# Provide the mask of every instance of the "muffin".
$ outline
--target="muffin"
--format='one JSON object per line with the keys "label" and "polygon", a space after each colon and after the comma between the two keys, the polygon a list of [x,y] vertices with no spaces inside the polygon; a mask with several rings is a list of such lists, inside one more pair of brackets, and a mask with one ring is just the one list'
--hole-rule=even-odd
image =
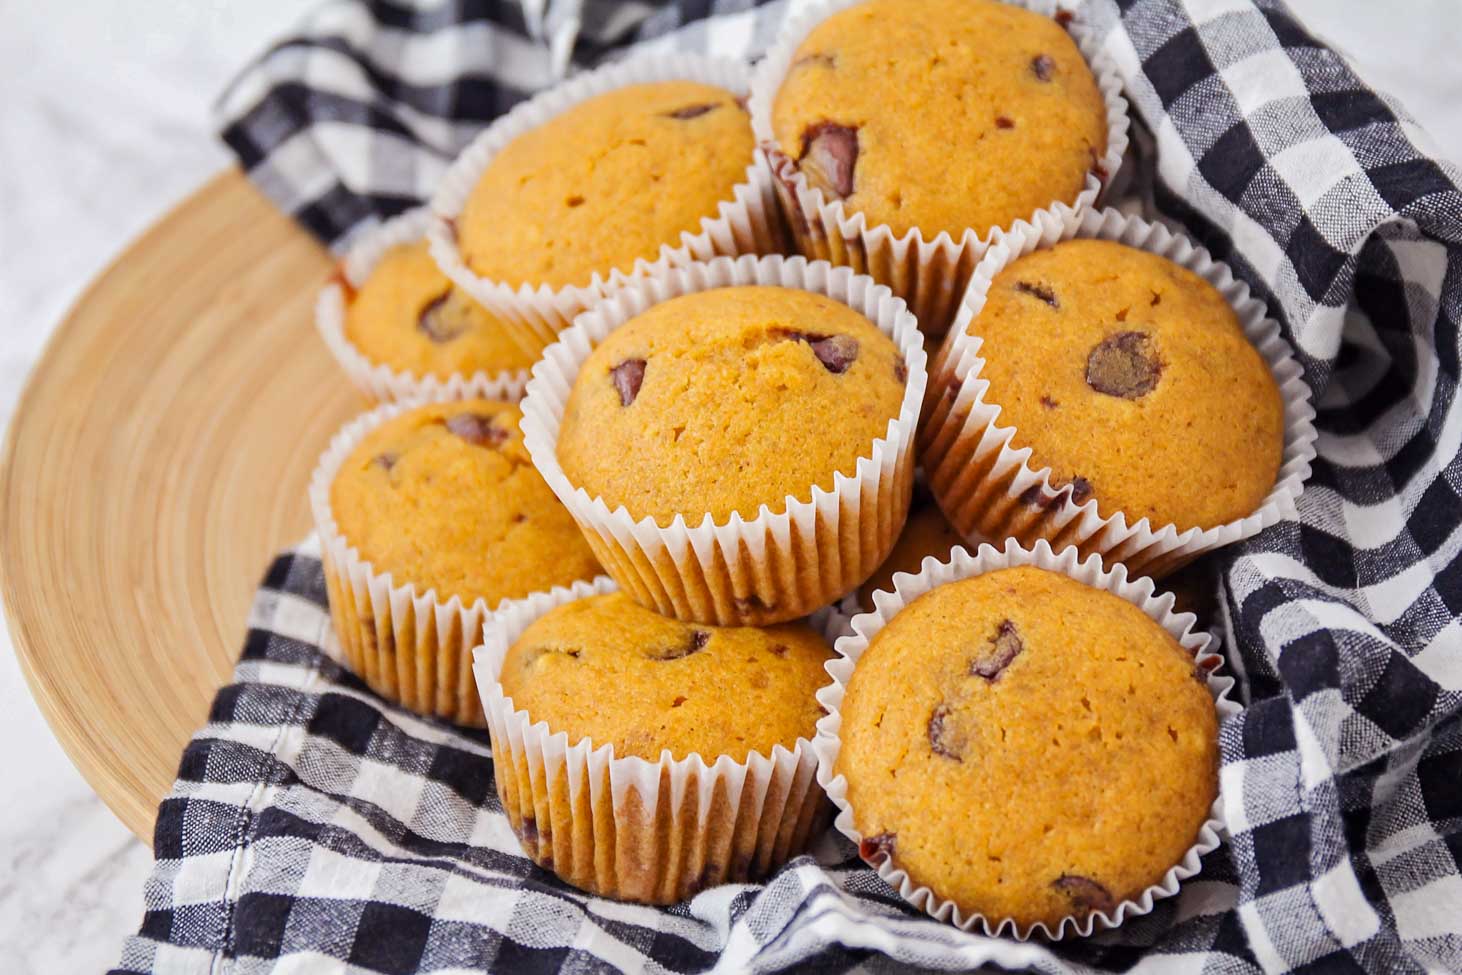
{"label": "muffin", "polygon": [[918,573],[925,558],[931,556],[938,560],[945,560],[954,547],[968,544],[950,524],[926,488],[916,484],[907,520],[897,542],[889,555],[874,573],[857,591],[856,604],[863,612],[873,609],[873,594],[878,590],[893,590],[893,576],[897,573]]}
{"label": "muffin", "polygon": [[[965,330],[981,340],[979,378],[988,382],[983,401],[998,412],[998,425],[1012,429],[1011,450],[1030,449],[1029,468],[1050,468],[1050,485],[1030,484],[1016,497],[997,503],[962,490],[957,466],[943,465],[939,447],[931,450],[931,485],[957,527],[997,538],[1056,535],[1069,508],[1091,502],[1104,519],[1120,512],[1129,526],[1145,518],[1151,526],[1203,530],[1244,518],[1260,507],[1275,486],[1285,448],[1285,406],[1268,362],[1248,340],[1232,307],[1214,287],[1193,272],[1157,254],[1108,240],[1076,238],[1019,257],[992,278],[982,307]],[[971,428],[959,436],[973,442],[985,433]],[[931,430],[930,443],[943,435]]]}
{"label": "muffin", "polygon": [[796,50],[771,104],[771,127],[778,147],[828,200],[842,200],[846,211],[864,214],[870,225],[887,225],[896,237],[916,228],[926,240],[945,232],[957,240],[969,229],[979,234],[1029,216],[1056,201],[1074,202],[1107,145],[1107,118],[1102,93],[1076,45],[1057,21],[1013,5],[987,0],[869,0],[835,13],[812,29]]}
{"label": "muffin", "polygon": [[[801,760],[821,711],[815,697],[830,651],[822,636],[803,621],[764,628],[691,625],[659,616],[618,592],[601,592],[576,599],[537,597],[537,607],[501,618],[488,628],[485,677],[495,679],[485,688],[501,803],[524,849],[538,863],[574,885],[598,894],[651,903],[672,903],[715,884],[755,880],[801,849],[823,810],[810,770]],[[618,783],[617,788],[592,784],[598,775]]]}
{"label": "muffin", "polygon": [[[517,426],[522,413],[513,404],[475,400],[378,410],[338,437],[317,471],[311,495],[325,548],[332,614],[346,662],[378,693],[420,712],[480,725],[482,716],[466,653],[475,644],[482,614],[500,602],[596,575],[600,568],[574,522],[531,465]],[[398,599],[386,590],[391,587],[407,591]]]}
{"label": "muffin", "polygon": [[845,798],[864,858],[874,865],[890,863],[939,900],[985,918],[993,929],[1008,919],[1022,932],[1039,923],[1057,933],[1064,919],[1113,914],[1119,904],[1136,899],[1184,860],[1200,838],[1218,790],[1217,710],[1194,656],[1133,603],[1053,571],[1025,566],[1000,569],[938,586],[897,611],[857,658],[839,707],[841,720],[835,772],[846,780]]}
{"label": "muffin", "polygon": [[719,203],[730,200],[752,159],[753,141],[748,114],[733,92],[704,83],[675,80],[628,85],[582,101],[511,141],[487,163],[456,221],[457,244],[468,269],[482,278],[512,286],[588,286],[596,274],[606,277],[614,270],[629,272],[637,259],[655,260],[662,245],[679,245],[681,234],[698,232],[702,218],[715,217]]}
{"label": "muffin", "polygon": [[655,305],[610,333],[581,366],[564,410],[556,456],[568,480],[613,509],[623,505],[631,517],[668,525],[679,515],[692,527],[708,516],[720,524],[736,513],[750,520],[764,507],[775,513],[785,510],[788,498],[809,499],[814,486],[831,491],[838,471],[849,476],[900,411],[908,371],[896,344],[860,313],[831,297],[791,288],[744,286],[690,293]]}
{"label": "muffin", "polygon": [[450,282],[431,259],[425,240],[388,249],[347,302],[344,323],[344,338],[372,363],[417,377],[433,376],[444,380],[454,375],[495,374],[529,369],[536,359],[501,322]]}

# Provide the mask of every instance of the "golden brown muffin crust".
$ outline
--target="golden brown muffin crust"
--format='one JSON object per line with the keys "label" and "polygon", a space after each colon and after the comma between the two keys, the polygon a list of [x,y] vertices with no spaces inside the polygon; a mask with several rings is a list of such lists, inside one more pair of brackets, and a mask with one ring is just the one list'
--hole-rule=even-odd
{"label": "golden brown muffin crust", "polygon": [[1024,926],[1040,920],[1053,927],[1064,916],[1109,909],[1159,880],[1191,847],[1217,793],[1217,711],[1189,653],[1142,611],[1118,597],[1051,572],[1024,567],[1001,570],[938,587],[905,607],[877,634],[855,668],[842,706],[841,747],[836,769],[848,778],[848,799],[866,856],[876,861],[889,856],[917,882],[996,922],[1008,916]]}
{"label": "golden brown muffin crust", "polygon": [[729,201],[752,159],[754,141],[746,111],[731,91],[689,81],[667,81],[624,87],[587,100],[514,139],[490,162],[468,199],[458,222],[459,245],[467,265],[479,275],[511,285],[585,286],[596,272],[630,271],[637,257],[653,261],[663,243],[678,246],[682,232],[698,233],[702,218],[716,216],[720,202]]}
{"label": "golden brown muffin crust", "polygon": [[1160,256],[1106,240],[1072,239],[1014,261],[993,279],[984,308],[967,329],[981,338],[988,402],[1000,406],[999,425],[1014,427],[1013,447],[1030,447],[1032,468],[1052,467],[1052,486],[1072,485],[1077,503],[1093,496],[1105,518],[1122,510],[1130,524],[1146,516],[1154,526],[1211,527],[1247,516],[1259,507],[1275,484],[1282,457],[1284,434],[1283,400],[1266,362],[1248,340],[1224,297],[1199,276]]}
{"label": "golden brown muffin crust", "polygon": [[695,752],[710,765],[722,754],[743,762],[752,750],[768,756],[776,744],[791,749],[799,738],[812,738],[821,710],[814,693],[828,681],[823,666],[830,652],[822,637],[803,621],[766,627],[719,627],[685,623],[660,616],[620,593],[587,597],[557,607],[531,624],[509,650],[500,675],[505,693],[535,721],[544,720],[554,732],[567,731],[571,745],[587,736],[596,747],[613,742],[617,758],[632,755],[656,762],[665,748],[678,760]]}
{"label": "golden brown muffin crust", "polygon": [[731,287],[686,295],[654,306],[613,331],[582,365],[565,410],[556,454],[567,478],[614,509],[622,503],[634,519],[649,516],[666,525],[679,513],[696,526],[707,512],[720,522],[735,511],[750,519],[764,503],[774,512],[784,510],[787,495],[810,500],[814,484],[832,490],[835,472],[852,473],[901,408],[906,374],[898,347],[867,318],[836,300],[804,291],[777,287]]}
{"label": "golden brown muffin crust", "polygon": [[968,227],[981,235],[1058,201],[1073,201],[1106,148],[1106,108],[1093,76],[1072,39],[1052,19],[994,0],[871,0],[836,13],[816,27],[799,47],[771,107],[773,134],[782,151],[798,161],[811,182],[875,224],[888,224],[897,236],[917,226],[928,240],[944,230],[957,239]]}
{"label": "golden brown muffin crust", "polygon": [[330,507],[341,535],[379,572],[390,572],[397,584],[412,582],[422,591],[432,588],[443,602],[455,594],[469,603],[482,596],[491,608],[500,601],[594,577],[600,569],[579,529],[531,463],[519,429],[521,411],[513,404],[475,400],[420,406],[393,418],[367,434],[341,465],[330,490]]}

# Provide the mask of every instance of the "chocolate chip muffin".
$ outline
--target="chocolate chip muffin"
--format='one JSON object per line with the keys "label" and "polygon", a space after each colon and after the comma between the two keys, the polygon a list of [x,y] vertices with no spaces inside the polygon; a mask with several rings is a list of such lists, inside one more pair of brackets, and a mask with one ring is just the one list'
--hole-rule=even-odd
{"label": "chocolate chip muffin", "polygon": [[440,602],[455,596],[468,604],[482,598],[488,605],[595,576],[600,570],[578,528],[530,462],[518,425],[522,413],[512,404],[473,400],[420,406],[396,416],[367,434],[343,462],[330,489],[330,508],[340,534],[379,573],[390,573],[396,584],[413,583],[419,591],[434,590]]}
{"label": "chocolate chip muffin", "polygon": [[[823,665],[831,652],[822,637],[803,621],[766,627],[719,627],[684,623],[661,616],[619,593],[586,597],[557,607],[531,624],[508,651],[500,678],[505,693],[534,720],[545,720],[553,731],[567,731],[571,744],[587,737],[597,746],[613,743],[616,757],[632,755],[656,762],[666,750],[677,760],[697,753],[709,765],[723,754],[741,763],[753,750],[769,756],[776,745],[791,749],[799,738],[811,738],[821,711],[814,694],[828,680]],[[584,707],[609,687],[616,689],[612,700],[598,707]]]}
{"label": "chocolate chip muffin", "polygon": [[[1276,482],[1284,445],[1283,400],[1265,360],[1247,339],[1232,308],[1218,291],[1196,274],[1160,256],[1110,241],[1074,238],[1015,260],[992,280],[984,307],[966,329],[983,340],[981,376],[989,381],[987,401],[1000,407],[999,424],[1015,428],[1012,446],[1031,448],[1031,468],[1051,467],[1056,496],[1035,486],[1020,502],[1028,508],[1050,507],[1066,497],[1079,504],[1093,497],[1104,518],[1123,511],[1129,524],[1145,517],[1155,526],[1212,527],[1245,517],[1259,507]],[[999,526],[976,526],[994,536]]]}
{"label": "chocolate chip muffin", "polygon": [[478,372],[493,374],[529,368],[535,360],[489,312],[452,284],[431,259],[425,241],[395,247],[386,253],[348,301],[344,328],[347,340],[372,362],[417,376],[446,379],[455,374],[469,376]]}
{"label": "chocolate chip muffin", "polygon": [[855,666],[841,706],[841,745],[835,770],[843,775],[863,858],[876,865],[888,861],[965,912],[983,914],[994,927],[1009,918],[1022,929],[1041,921],[1054,933],[1063,918],[1110,911],[1161,879],[1194,846],[1217,793],[1218,756],[1216,707],[1192,656],[1170,634],[1130,602],[1057,573],[1021,566],[939,586],[900,610],[874,638]]}
{"label": "chocolate chip muffin", "polygon": [[875,225],[888,225],[896,236],[916,227],[927,240],[945,231],[957,239],[969,228],[982,235],[1059,201],[1073,201],[1106,149],[1107,123],[1103,97],[1077,46],[1056,21],[1012,5],[986,0],[871,0],[835,13],[813,29],[800,45],[771,105],[772,132],[781,151],[796,161],[810,183]]}
{"label": "chocolate chip muffin", "polygon": [[734,512],[750,519],[764,506],[776,513],[785,509],[788,497],[810,500],[814,485],[831,490],[837,471],[851,475],[900,410],[907,373],[896,344],[868,319],[835,299],[788,287],[742,286],[693,293],[657,304],[609,334],[581,367],[564,410],[556,454],[567,480],[614,508],[623,505],[634,519],[649,517],[668,526],[678,514],[695,526],[708,514],[721,523]]}
{"label": "chocolate chip muffin", "polygon": [[949,523],[925,486],[916,485],[905,525],[892,551],[876,571],[857,591],[857,604],[862,611],[873,610],[873,594],[880,590],[893,590],[893,575],[899,572],[917,574],[924,559],[931,556],[940,561],[945,560],[954,547],[968,544]]}
{"label": "chocolate chip muffin", "polygon": [[467,201],[456,227],[462,258],[476,275],[511,285],[586,286],[596,273],[631,270],[636,259],[654,260],[662,244],[678,245],[681,233],[699,231],[701,218],[716,216],[718,204],[731,198],[752,159],[753,141],[748,114],[732,91],[687,80],[630,85],[586,100],[512,141],[491,160]]}

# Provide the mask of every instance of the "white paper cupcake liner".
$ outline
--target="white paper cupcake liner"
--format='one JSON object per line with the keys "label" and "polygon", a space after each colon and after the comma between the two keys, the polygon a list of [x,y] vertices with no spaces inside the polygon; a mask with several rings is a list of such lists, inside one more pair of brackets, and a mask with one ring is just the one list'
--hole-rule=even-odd
{"label": "white paper cupcake liner", "polygon": [[497,154],[513,140],[587,99],[630,85],[670,80],[696,81],[743,94],[748,90],[749,70],[741,61],[681,54],[634,57],[581,74],[526,101],[495,121],[460,155],[445,175],[430,205],[435,216],[428,231],[432,253],[442,270],[460,287],[503,320],[517,325],[523,345],[535,351],[552,342],[558,332],[614,285],[656,266],[682,264],[722,255],[774,253],[786,248],[771,176],[758,149],[749,160],[744,180],[733,188],[731,199],[721,202],[715,215],[703,217],[699,233],[682,233],[680,240],[664,243],[654,260],[638,259],[629,273],[618,269],[595,273],[588,285],[559,287],[525,284],[516,287],[479,276],[465,262],[457,245],[455,223],[480,177]]}
{"label": "white paper cupcake liner", "polygon": [[[1013,537],[1028,546],[1044,536],[1057,548],[1074,544],[1083,555],[1098,553],[1109,562],[1123,562],[1130,573],[1158,576],[1178,568],[1201,553],[1252,536],[1292,514],[1315,455],[1314,411],[1302,367],[1281,335],[1280,326],[1228,267],[1188,239],[1161,226],[1110,209],[1046,215],[999,238],[975,271],[953,327],[935,357],[920,436],[920,457],[935,497],[956,529],[967,536],[977,532],[996,540]],[[1033,250],[1075,237],[1111,240],[1158,254],[1196,273],[1217,288],[1234,310],[1245,333],[1270,367],[1284,403],[1285,442],[1277,482],[1258,509],[1246,517],[1213,527],[1179,530],[1173,525],[1152,526],[1146,517],[1130,525],[1121,510],[1102,517],[1096,497],[1078,505],[1050,484],[1050,467],[1032,468],[1030,447],[1013,448],[1014,427],[999,425],[1000,406],[986,400],[989,382],[982,378],[981,338],[965,334],[967,326],[981,313],[992,279],[1011,262]],[[1036,485],[1048,507],[1024,504],[1020,497]]]}
{"label": "white paper cupcake liner", "polygon": [[[312,475],[309,490],[310,504],[320,544],[331,613],[344,663],[378,694],[418,713],[476,727],[484,726],[485,721],[472,672],[471,649],[477,645],[489,607],[482,597],[468,604],[455,594],[444,602],[431,587],[423,590],[410,580],[396,580],[390,572],[378,572],[340,532],[331,510],[330,489],[339,467],[365,436],[385,422],[421,404],[409,401],[385,404],[350,421],[333,437]],[[443,392],[433,402],[456,398]]]}
{"label": "white paper cupcake liner", "polygon": [[[808,739],[799,739],[790,750],[777,744],[767,756],[753,750],[742,762],[723,755],[709,763],[696,753],[677,761],[667,749],[656,762],[635,756],[615,757],[613,743],[598,745],[586,737],[572,743],[566,731],[552,732],[544,720],[535,722],[506,695],[498,678],[508,650],[529,625],[557,605],[617,588],[609,578],[602,577],[505,603],[487,619],[474,667],[491,739],[499,798],[523,849],[536,862],[575,886],[601,895],[656,904],[676,903],[716,884],[756,880],[804,849],[812,833],[826,823],[827,809],[815,780],[816,761]],[[810,621],[831,644],[844,630],[845,619],[824,611]]]}
{"label": "white paper cupcake liner", "polygon": [[482,398],[512,402],[520,400],[530,373],[525,369],[490,373],[480,370],[470,375],[454,374],[444,379],[434,375],[420,376],[371,361],[348,339],[345,327],[349,292],[359,289],[384,255],[394,247],[422,240],[431,221],[430,211],[425,207],[407,211],[387,221],[353,245],[341,263],[336,276],[321,291],[316,302],[316,326],[328,349],[356,387],[367,397],[378,402],[392,402],[410,399],[459,399]]}
{"label": "white paper cupcake liner", "polygon": [[[849,635],[837,640],[838,657],[826,666],[833,680],[816,695],[828,713],[819,720],[813,746],[818,758],[818,780],[837,809],[834,827],[857,846],[863,838],[854,826],[845,777],[834,772],[840,749],[841,705],[856,664],[874,636],[904,607],[937,586],[1005,568],[1030,565],[1056,572],[1118,596],[1137,606],[1195,655],[1195,664],[1207,672],[1207,683],[1221,723],[1241,710],[1229,697],[1234,679],[1214,673],[1223,662],[1217,639],[1193,630],[1195,618],[1191,613],[1173,613],[1173,595],[1155,592],[1151,578],[1129,579],[1122,565],[1107,571],[1094,555],[1081,560],[1074,548],[1055,554],[1044,540],[1028,551],[1009,539],[1002,551],[983,544],[975,554],[958,547],[944,563],[926,559],[920,574],[899,573],[894,576],[894,590],[875,593],[875,610],[852,618]],[[1124,900],[1109,912],[1067,916],[1052,930],[1042,922],[1022,928],[1009,918],[992,921],[978,912],[966,913],[952,901],[940,898],[926,886],[918,885],[888,858],[875,869],[910,904],[962,930],[1026,940],[1034,934],[1049,938],[1091,934],[1094,929],[1113,929],[1130,917],[1149,913],[1157,900],[1176,894],[1181,881],[1201,871],[1201,857],[1219,847],[1224,827],[1222,793],[1217,794],[1194,842],[1181,860],[1135,899]]]}
{"label": "white paper cupcake liner", "polygon": [[[914,317],[889,289],[854,271],[800,258],[742,256],[660,270],[625,285],[578,318],[535,366],[523,404],[522,433],[535,465],[582,528],[602,566],[635,600],[668,616],[720,625],[758,625],[798,618],[841,597],[871,575],[891,550],[906,517],[914,471],[913,439],[926,381],[926,357]],[[680,514],[663,526],[648,516],[635,521],[622,505],[615,509],[570,482],[556,458],[560,424],[576,376],[595,345],[620,325],[651,306],[677,296],[732,285],[777,285],[826,295],[865,315],[900,347],[908,373],[901,409],[857,463],[853,476],[838,472],[831,491],[811,485],[806,496],[786,496],[778,512],[764,504],[754,519],[736,513],[718,525],[708,513],[692,526]]]}
{"label": "white paper cupcake liner", "polygon": [[[956,238],[943,231],[930,240],[916,227],[896,238],[888,224],[871,224],[862,212],[850,212],[839,199],[829,200],[802,175],[795,161],[779,148],[772,126],[772,105],[799,46],[814,28],[834,14],[864,0],[820,0],[790,20],[753,75],[749,104],[754,132],[772,171],[774,189],[798,249],[806,256],[849,267],[872,276],[906,300],[927,336],[940,337],[948,330],[973,269],[999,228],[969,228]],[[1108,144],[1074,200],[1053,201],[1027,218],[1032,221],[1043,214],[1079,211],[1093,205],[1118,172],[1128,144],[1129,117],[1118,70],[1079,12],[1066,26],[1091,69],[1105,104]],[[1006,0],[1048,17],[1057,15],[1055,0]],[[1016,219],[1017,229],[1028,221]]]}

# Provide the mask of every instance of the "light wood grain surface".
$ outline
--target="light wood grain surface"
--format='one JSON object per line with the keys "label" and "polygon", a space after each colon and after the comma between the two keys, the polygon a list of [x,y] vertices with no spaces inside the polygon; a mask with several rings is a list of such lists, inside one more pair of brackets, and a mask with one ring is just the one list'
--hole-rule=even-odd
{"label": "light wood grain surface", "polygon": [[241,645],[251,596],[273,552],[300,539],[310,528],[304,487],[319,452],[335,429],[362,406],[312,329],[313,301],[330,264],[327,253],[233,171],[217,177],[141,237],[88,289],[56,332],[30,380],[10,427],[0,479],[0,576],[11,633],[36,699],[66,751],[92,786],[129,828],[150,843],[157,803],[170,787],[185,741],[203,724],[214,691],[227,680]]}

